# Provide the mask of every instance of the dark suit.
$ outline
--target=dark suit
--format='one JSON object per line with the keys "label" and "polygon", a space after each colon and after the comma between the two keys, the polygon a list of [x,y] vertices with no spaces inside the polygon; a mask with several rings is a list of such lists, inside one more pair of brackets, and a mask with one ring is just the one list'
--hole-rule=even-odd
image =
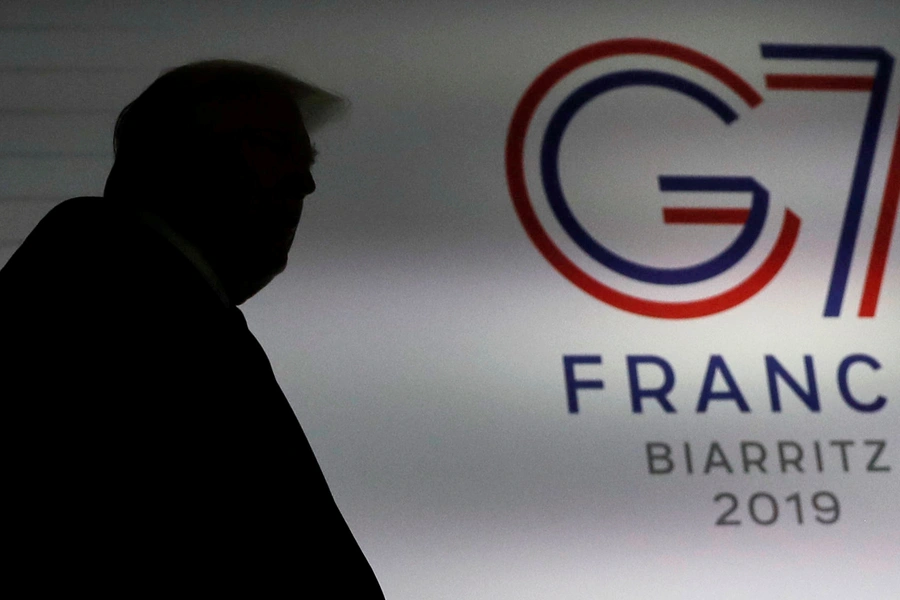
{"label": "dark suit", "polygon": [[122,206],[107,199],[79,198],[62,203],[45,217],[0,273],[0,316],[5,354],[3,364],[4,412],[15,441],[6,493],[13,503],[9,543],[16,547],[18,569],[45,574],[37,582],[100,589],[122,579],[130,589],[195,586],[205,591],[270,587],[300,597],[383,598],[376,579],[335,504],[306,438],[274,377],[268,360],[236,307],[227,305],[178,249]]}

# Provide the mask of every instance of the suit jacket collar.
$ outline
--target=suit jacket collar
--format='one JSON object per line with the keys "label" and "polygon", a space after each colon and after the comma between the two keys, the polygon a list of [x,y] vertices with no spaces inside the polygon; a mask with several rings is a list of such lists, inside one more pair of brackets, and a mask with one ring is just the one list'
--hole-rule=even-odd
{"label": "suit jacket collar", "polygon": [[220,279],[212,267],[197,247],[171,227],[160,217],[154,213],[144,210],[138,210],[137,215],[141,222],[159,234],[181,253],[196,269],[215,292],[226,307],[233,309],[234,305],[228,296]]}

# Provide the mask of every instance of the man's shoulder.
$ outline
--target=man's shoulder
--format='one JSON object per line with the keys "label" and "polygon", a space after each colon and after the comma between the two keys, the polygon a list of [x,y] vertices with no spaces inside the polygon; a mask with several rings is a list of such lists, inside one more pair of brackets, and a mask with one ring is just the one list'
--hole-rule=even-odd
{"label": "man's shoulder", "polygon": [[191,306],[206,307],[221,302],[183,254],[162,236],[144,223],[136,211],[116,200],[96,197],[77,197],[63,202],[49,211],[0,271],[0,302],[35,303],[40,306],[52,299],[61,302],[56,310],[102,310],[108,312],[114,305],[122,309],[139,305],[155,306],[155,313],[191,311]]}
{"label": "man's shoulder", "polygon": [[46,267],[63,264],[78,259],[80,254],[101,248],[106,244],[114,243],[116,238],[128,239],[137,225],[136,220],[128,218],[128,213],[114,202],[100,197],[77,197],[60,203],[50,210],[26,238],[11,258],[4,271],[8,271],[8,267],[19,267],[20,263]]}
{"label": "man's shoulder", "polygon": [[91,197],[85,196],[68,199],[56,205],[43,217],[29,237],[42,236],[52,233],[54,238],[85,237],[86,233],[94,237],[98,234],[110,231],[110,226],[127,227],[135,225],[135,221],[129,218],[128,211],[120,204],[115,201],[101,197]]}
{"label": "man's shoulder", "polygon": [[104,389],[127,388],[130,374],[146,374],[163,364],[189,365],[192,359],[198,372],[224,348],[239,342],[230,312],[180,251],[141,220],[136,212],[107,199],[85,197],[64,201],[46,215],[0,272],[0,328],[19,351],[14,362],[24,374],[36,375],[46,368],[67,373],[69,378],[95,377],[98,370],[103,372]]}
{"label": "man's shoulder", "polygon": [[54,217],[68,219],[89,218],[116,212],[119,205],[115,201],[108,198],[91,196],[81,196],[68,199],[58,204],[49,211],[47,217]]}

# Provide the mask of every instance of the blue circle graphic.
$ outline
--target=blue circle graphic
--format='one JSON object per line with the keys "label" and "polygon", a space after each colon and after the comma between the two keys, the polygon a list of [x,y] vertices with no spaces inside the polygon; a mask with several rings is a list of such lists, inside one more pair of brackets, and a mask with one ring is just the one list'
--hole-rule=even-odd
{"label": "blue circle graphic", "polygon": [[562,138],[568,126],[578,111],[591,100],[608,91],[629,86],[655,86],[675,91],[694,99],[708,108],[727,125],[738,119],[735,111],[721,99],[706,89],[686,79],[667,73],[649,70],[627,70],[608,74],[589,81],[572,92],[555,111],[547,126],[541,149],[541,174],[545,192],[556,219],[577,245],[595,260],[610,269],[632,279],[656,284],[677,285],[693,283],[710,279],[732,267],[747,254],[761,234],[768,209],[768,192],[752,178],[733,176],[659,176],[660,191],[730,192],[751,193],[751,204],[748,217],[740,233],[724,251],[703,262],[681,268],[658,268],[631,261],[609,250],[592,237],[575,218],[564,197],[559,175],[559,151]]}

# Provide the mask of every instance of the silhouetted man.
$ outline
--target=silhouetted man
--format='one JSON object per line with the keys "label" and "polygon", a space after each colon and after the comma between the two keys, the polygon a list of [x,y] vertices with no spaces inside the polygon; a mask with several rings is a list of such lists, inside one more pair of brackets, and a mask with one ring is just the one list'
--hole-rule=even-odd
{"label": "silhouetted man", "polygon": [[164,74],[122,112],[114,130],[116,157],[103,198],[77,198],[58,205],[39,224],[0,273],[5,429],[12,429],[5,497],[12,502],[4,535],[15,558],[11,567],[35,588],[132,593],[139,590],[259,592],[264,589],[293,597],[383,598],[378,583],[333,500],[315,458],[266,358],[237,307],[284,270],[305,197],[316,189],[310,170],[315,155],[305,127],[333,108],[336,98],[276,70],[234,61],[209,61],[180,67]]}

